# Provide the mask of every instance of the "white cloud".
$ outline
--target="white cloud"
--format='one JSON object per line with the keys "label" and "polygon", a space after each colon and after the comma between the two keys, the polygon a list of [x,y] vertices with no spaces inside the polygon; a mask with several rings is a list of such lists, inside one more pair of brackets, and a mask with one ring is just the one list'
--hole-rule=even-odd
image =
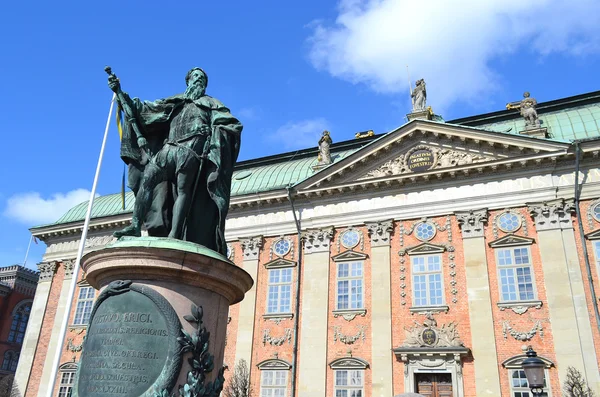
{"label": "white cloud", "polygon": [[425,77],[428,93],[428,105],[444,107],[456,101],[473,101],[501,84],[498,76],[489,63],[498,57],[519,52],[523,58],[522,66],[511,73],[536,73],[529,55],[542,56],[557,53],[579,56],[600,51],[600,0],[431,0],[425,3],[411,0],[342,0],[338,6],[338,17],[333,25],[318,20],[309,25],[314,32],[309,40],[310,46],[309,58],[315,67],[339,78],[355,83],[364,83],[379,93],[405,93],[409,103],[406,65],[409,65],[412,80]]}
{"label": "white cloud", "polygon": [[279,128],[273,133],[267,136],[268,140],[282,146],[284,149],[289,150],[300,149],[317,146],[320,137],[323,131],[329,129],[329,123],[323,118],[314,118],[316,119],[311,119],[289,122]]}
{"label": "white cloud", "polygon": [[236,112],[243,124],[244,119],[249,120],[256,120],[260,118],[260,112],[257,108],[253,107],[245,107],[240,109],[240,110]]}
{"label": "white cloud", "polygon": [[36,192],[22,193],[11,196],[7,201],[7,205],[4,212],[4,215],[31,226],[54,222],[57,220],[71,208],[80,203],[89,200],[90,195],[90,191],[83,189],[77,189],[66,193],[56,193],[47,198],[43,198],[40,193]]}

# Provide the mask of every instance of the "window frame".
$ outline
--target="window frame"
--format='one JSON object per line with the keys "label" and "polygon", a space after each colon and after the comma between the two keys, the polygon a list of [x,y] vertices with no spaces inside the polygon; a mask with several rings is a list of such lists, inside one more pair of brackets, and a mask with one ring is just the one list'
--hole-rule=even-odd
{"label": "window frame", "polygon": [[263,397],[263,390],[271,390],[282,389],[281,385],[274,384],[272,385],[264,385],[264,374],[268,372],[270,373],[274,373],[273,380],[276,381],[277,377],[277,373],[285,373],[285,381],[283,386],[284,392],[284,396],[288,396],[289,373],[291,368],[291,364],[286,361],[277,358],[261,361],[257,366],[260,371],[259,390],[259,396]]}
{"label": "window frame", "polygon": [[[515,387],[513,384],[513,373],[516,371],[524,371],[522,367],[520,368],[507,368],[509,387],[510,393],[510,397],[534,397],[529,387],[528,382],[526,387]],[[549,385],[549,372],[546,367],[544,370],[544,377],[545,385],[542,389],[546,394],[547,397],[552,397],[551,388]],[[527,395],[516,396],[516,393],[527,393]],[[525,376],[526,382],[527,380]]]}
{"label": "window frame", "polygon": [[[78,290],[77,301],[75,305],[75,310],[72,321],[72,326],[81,327],[89,326],[89,322],[93,308],[96,298],[96,290],[92,287],[86,284],[87,285],[80,285]],[[83,289],[87,290],[91,289],[93,292],[93,297],[89,298],[86,293],[86,298],[81,298],[81,293]],[[91,304],[89,307],[89,316],[86,321],[84,321],[85,315],[85,310],[88,308],[84,305],[91,302]],[[81,319],[78,319],[78,314],[80,303],[84,303],[81,314]]]}
{"label": "window frame", "polygon": [[[297,263],[280,257],[272,261],[265,264],[264,266],[267,271],[265,298],[265,307],[263,317],[268,318],[288,318],[293,316],[293,307],[294,299],[297,299],[294,294],[294,288],[292,288],[296,275],[294,269]],[[278,311],[270,312],[269,309],[271,280],[271,271],[289,270],[291,271],[291,278],[289,283],[277,283],[277,285],[290,285],[290,296],[289,311],[280,311],[281,301],[281,295],[278,291]]]}
{"label": "window frame", "polygon": [[[499,294],[498,298],[500,303],[506,303],[529,302],[534,301],[538,298],[538,294],[535,277],[535,269],[534,271],[530,245],[513,245],[511,246],[501,246],[494,249],[494,255],[496,263],[496,273],[498,281],[498,292]],[[509,299],[504,299],[503,292],[503,287],[501,271],[503,269],[512,269],[523,268],[528,266],[530,271],[533,297],[529,298],[521,299],[520,294],[518,276],[515,269],[514,271],[513,280],[515,281],[516,295],[516,299],[513,300]],[[528,265],[516,264],[514,252],[517,249],[526,249],[528,260]],[[500,265],[499,254],[502,251],[510,251],[512,264],[510,265]]]}
{"label": "window frame", "polygon": [[[329,363],[329,367],[333,370],[333,395],[336,396],[339,386],[341,390],[361,390],[361,397],[365,397],[365,390],[367,383],[366,377],[367,373],[366,369],[369,368],[369,363],[361,358],[349,356],[351,357],[344,357],[336,359]],[[358,371],[361,375],[362,384],[359,388],[352,385],[337,385],[337,376],[338,372],[348,372],[349,377],[351,371]]]}
{"label": "window frame", "polygon": [[[365,370],[358,368],[349,368],[345,369],[334,369],[333,386],[334,386],[333,395],[336,396],[338,391],[347,391],[346,397],[351,397],[351,392],[358,390],[360,391],[360,396],[363,397],[365,396]],[[351,372],[355,372],[360,374],[361,379],[361,383],[358,387],[350,384],[346,385],[337,385],[337,379],[338,374],[343,372],[347,372],[347,379],[350,380],[351,378]]]}
{"label": "window frame", "polygon": [[[443,256],[441,252],[437,252],[437,253],[410,255],[410,262],[412,302],[412,308],[435,307],[441,307],[446,305],[443,264]],[[427,275],[440,274],[441,294],[441,303],[431,303],[431,292],[428,278],[426,278],[426,296],[427,304],[417,304],[416,299],[416,290],[415,275],[422,275],[429,276]],[[428,266],[427,260],[431,257],[439,257],[440,270],[434,272],[426,270],[427,271],[415,273],[414,268],[414,259],[419,258],[425,258],[425,266]]]}
{"label": "window frame", "polygon": [[[358,310],[365,310],[365,264],[364,260],[345,260],[341,261],[335,262],[336,275],[335,294],[335,311]],[[354,280],[360,280],[360,307],[352,307],[352,291],[351,282]],[[341,308],[339,299],[340,295],[340,281],[348,281],[348,307],[344,308]],[[352,269],[351,265],[360,263],[360,268],[361,276],[351,276]],[[348,276],[340,278],[339,273],[341,265],[348,265]]]}
{"label": "window frame", "polygon": [[16,351],[12,350],[8,350],[4,353],[1,367],[0,365],[0,370],[12,373],[15,373],[17,368],[19,359],[20,357],[20,353]]}
{"label": "window frame", "polygon": [[[21,301],[13,310],[11,324],[9,330],[9,334],[7,338],[8,343],[12,343],[23,344],[28,322],[31,316],[32,305],[33,301],[31,300]],[[26,318],[23,322],[23,313],[27,307],[29,310],[26,314]],[[17,320],[17,315],[20,316],[15,326],[15,321]],[[21,340],[19,342],[19,336],[21,336]],[[19,330],[23,327],[22,331]],[[13,331],[13,327],[15,328]]]}

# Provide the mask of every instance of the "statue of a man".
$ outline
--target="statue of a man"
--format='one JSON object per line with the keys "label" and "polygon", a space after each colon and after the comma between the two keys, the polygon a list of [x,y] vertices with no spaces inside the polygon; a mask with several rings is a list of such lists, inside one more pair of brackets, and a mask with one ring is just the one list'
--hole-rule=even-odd
{"label": "statue of a man", "polygon": [[229,205],[233,169],[239,153],[242,125],[220,101],[205,94],[208,78],[201,68],[194,68],[186,74],[186,91],[182,94],[152,102],[132,98],[120,89],[120,82],[113,74],[109,78],[109,87],[115,92],[122,107],[133,113],[125,127],[137,132],[127,136],[133,157],[140,151],[147,161],[130,162],[130,174],[133,167],[135,176],[129,178],[131,187],[137,183],[137,189],[132,224],[121,231],[115,232],[115,236],[140,236],[144,222],[151,236],[169,237],[198,243],[225,255],[227,250],[224,235],[225,221]]}
{"label": "statue of a man", "polygon": [[419,79],[415,84],[415,89],[412,91],[411,96],[412,102],[413,112],[418,112],[426,110],[426,87],[424,79]]}
{"label": "statue of a man", "polygon": [[526,127],[531,128],[540,128],[540,121],[536,110],[537,102],[534,98],[531,98],[529,92],[525,92],[523,95],[524,99],[520,103],[520,114],[524,117],[525,121]]}
{"label": "statue of a man", "polygon": [[318,143],[319,147],[318,164],[321,165],[326,165],[331,164],[331,160],[330,147],[332,143],[332,139],[331,139],[329,131],[323,131],[322,136]]}

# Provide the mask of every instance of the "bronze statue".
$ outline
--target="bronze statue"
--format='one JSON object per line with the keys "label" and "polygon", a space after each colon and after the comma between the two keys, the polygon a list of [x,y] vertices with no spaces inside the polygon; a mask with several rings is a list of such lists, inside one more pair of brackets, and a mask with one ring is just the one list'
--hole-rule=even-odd
{"label": "bronze statue", "polygon": [[224,235],[225,221],[229,206],[232,172],[239,153],[242,125],[220,101],[205,94],[208,81],[207,75],[201,68],[192,68],[185,77],[187,88],[184,93],[152,102],[132,98],[121,90],[118,78],[107,68],[109,75],[109,86],[117,95],[117,99],[126,116],[121,156],[129,167],[128,184],[136,196],[131,226],[115,233],[115,237],[128,236],[140,236],[143,223],[151,236],[168,237],[198,243],[225,255],[227,250]]}

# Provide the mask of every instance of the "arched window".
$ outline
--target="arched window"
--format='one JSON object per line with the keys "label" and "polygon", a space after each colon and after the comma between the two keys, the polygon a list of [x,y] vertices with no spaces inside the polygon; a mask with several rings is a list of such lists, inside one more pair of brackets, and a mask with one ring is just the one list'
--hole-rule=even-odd
{"label": "arched window", "polygon": [[10,350],[5,352],[2,364],[2,370],[6,371],[15,372],[17,368],[18,359],[19,357],[19,353]]}
{"label": "arched window", "polygon": [[360,397],[364,396],[365,376],[365,370],[370,366],[366,361],[359,358],[346,357],[334,360],[329,364],[330,368],[334,370],[334,396],[351,397]]}
{"label": "arched window", "polygon": [[29,318],[31,310],[31,302],[28,302],[17,307],[13,314],[13,319],[11,325],[10,332],[8,338],[8,342],[22,343],[24,338],[25,332]]}
{"label": "arched window", "polygon": [[289,379],[288,374],[292,364],[280,359],[268,359],[258,364],[258,367],[261,372],[260,396],[263,397],[287,396],[288,382]]}
{"label": "arched window", "polygon": [[[501,365],[508,370],[509,383],[511,392],[510,396],[515,397],[530,396],[530,391],[527,379],[522,366],[522,361],[528,357],[524,354],[516,356],[512,357],[506,360]],[[551,396],[551,391],[549,385],[549,369],[554,366],[553,362],[546,358],[541,356],[537,356],[545,363],[545,374],[543,391],[541,395],[543,397],[547,397]]]}
{"label": "arched window", "polygon": [[69,362],[64,364],[59,367],[59,374],[58,374],[60,382],[58,397],[70,397],[74,383],[74,377],[76,373],[77,367],[76,363]]}

